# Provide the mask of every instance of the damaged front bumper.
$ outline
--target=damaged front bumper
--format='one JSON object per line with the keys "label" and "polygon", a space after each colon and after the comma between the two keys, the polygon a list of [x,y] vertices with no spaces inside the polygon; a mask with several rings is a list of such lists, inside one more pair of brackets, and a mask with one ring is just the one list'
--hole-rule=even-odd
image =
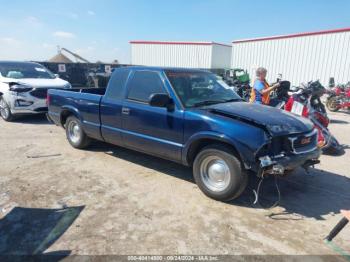
{"label": "damaged front bumper", "polygon": [[320,161],[318,160],[319,156],[320,158],[321,150],[317,148],[314,150],[309,152],[297,154],[292,154],[288,155],[282,154],[273,157],[267,156],[268,155],[259,158],[260,164],[258,175],[261,176],[265,174],[282,175],[286,173],[286,171],[290,171],[295,169],[298,167],[302,167],[307,170],[309,167],[319,163]]}
{"label": "damaged front bumper", "polygon": [[14,114],[33,114],[46,113],[48,109],[46,103],[46,99],[43,99],[33,98],[29,96],[25,97],[24,96],[20,98],[16,97],[12,104],[11,111]]}

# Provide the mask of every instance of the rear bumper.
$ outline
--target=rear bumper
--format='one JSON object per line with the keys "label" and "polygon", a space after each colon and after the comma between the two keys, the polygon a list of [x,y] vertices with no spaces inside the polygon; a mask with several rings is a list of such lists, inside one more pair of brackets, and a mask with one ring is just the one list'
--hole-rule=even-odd
{"label": "rear bumper", "polygon": [[49,123],[54,124],[56,123],[51,119],[51,118],[49,114],[50,113],[46,113],[46,117]]}
{"label": "rear bumper", "polygon": [[308,167],[319,163],[319,158],[321,154],[321,150],[317,148],[317,149],[306,153],[289,155],[282,155],[277,157],[271,158],[267,156],[260,158],[260,174],[264,173],[282,175],[286,171],[293,170],[299,167],[308,168]]}

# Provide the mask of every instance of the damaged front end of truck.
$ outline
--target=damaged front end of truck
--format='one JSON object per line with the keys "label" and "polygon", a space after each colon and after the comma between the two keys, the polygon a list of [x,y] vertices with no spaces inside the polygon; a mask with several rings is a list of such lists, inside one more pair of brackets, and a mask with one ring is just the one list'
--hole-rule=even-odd
{"label": "damaged front end of truck", "polygon": [[307,171],[309,167],[319,163],[320,152],[321,152],[317,145],[317,130],[313,129],[312,131],[306,133],[269,137],[268,141],[257,150],[254,155],[258,166],[256,167],[258,176],[262,176],[266,174],[282,176],[290,172],[299,167],[303,167]]}
{"label": "damaged front end of truck", "polygon": [[[306,170],[310,167],[318,164],[321,151],[318,147],[317,139],[318,135],[317,131],[308,120],[294,117],[290,113],[286,114],[279,112],[278,116],[274,117],[274,110],[269,111],[269,107],[264,108],[266,111],[265,121],[260,120],[259,116],[260,112],[255,111],[255,115],[248,115],[247,111],[234,112],[231,106],[231,110],[213,109],[209,109],[210,113],[233,119],[257,128],[264,134],[263,138],[249,137],[249,146],[250,150],[240,150],[244,154],[243,158],[246,169],[252,170],[259,177],[266,175],[275,175],[282,176],[287,174],[300,166]],[[282,116],[285,121],[277,118]],[[242,140],[242,135],[239,139]]]}

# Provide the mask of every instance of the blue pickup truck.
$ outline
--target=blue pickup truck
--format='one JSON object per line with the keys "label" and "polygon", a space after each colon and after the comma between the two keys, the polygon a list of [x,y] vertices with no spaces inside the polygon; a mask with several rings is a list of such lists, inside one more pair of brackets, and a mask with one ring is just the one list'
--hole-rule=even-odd
{"label": "blue pickup truck", "polygon": [[106,89],[89,89],[49,90],[47,101],[49,110],[48,116],[56,124],[65,128],[68,141],[73,147],[81,149],[87,147],[92,139],[103,141],[163,158],[193,167],[194,179],[201,190],[208,196],[214,199],[225,201],[236,198],[245,190],[249,173],[254,173],[258,176],[269,175],[284,175],[298,167],[306,167],[318,163],[320,152],[317,146],[317,133],[309,120],[275,108],[243,102],[241,98],[228,86],[211,73],[203,70],[147,67],[125,67],[114,71]]}

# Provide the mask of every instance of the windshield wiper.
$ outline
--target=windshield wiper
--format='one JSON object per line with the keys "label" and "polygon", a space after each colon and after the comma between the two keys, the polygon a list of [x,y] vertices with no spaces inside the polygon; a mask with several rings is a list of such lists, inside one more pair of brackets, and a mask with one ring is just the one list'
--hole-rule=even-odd
{"label": "windshield wiper", "polygon": [[215,104],[222,103],[226,102],[226,100],[208,100],[204,101],[198,102],[193,105],[193,107],[198,107],[202,106]]}

